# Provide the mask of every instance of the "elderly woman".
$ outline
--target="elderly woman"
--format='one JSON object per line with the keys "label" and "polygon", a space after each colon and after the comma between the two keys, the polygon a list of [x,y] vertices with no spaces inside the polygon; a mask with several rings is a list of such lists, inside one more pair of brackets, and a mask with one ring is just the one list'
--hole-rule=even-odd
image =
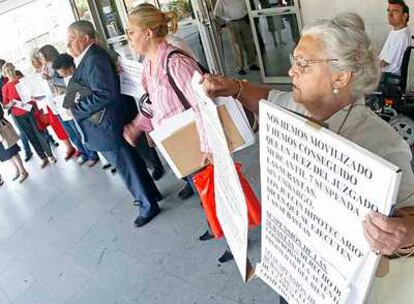
{"label": "elderly woman", "polygon": [[[303,35],[293,54],[291,67],[289,74],[293,82],[293,92],[283,92],[257,86],[251,83],[218,76],[206,75],[203,84],[208,96],[233,96],[240,100],[244,106],[257,114],[259,100],[264,99],[328,124],[329,129],[397,165],[403,171],[397,204],[397,211],[394,217],[387,217],[377,213],[371,213],[364,222],[365,236],[373,251],[382,255],[409,255],[414,253],[414,178],[410,164],[411,154],[409,147],[397,133],[387,124],[376,116],[364,103],[364,95],[370,93],[377,85],[380,73],[377,56],[366,33],[362,19],[357,14],[343,14],[331,20],[318,21],[303,31]],[[407,297],[414,280],[414,258],[408,259],[394,259],[390,261],[390,273],[383,278],[376,278],[369,303],[412,303],[412,297]]]}
{"label": "elderly woman", "polygon": [[[39,58],[42,65],[42,69],[41,74],[44,79],[48,81],[51,90],[54,98],[55,97],[63,94],[65,90],[65,83],[63,79],[58,76],[58,75],[52,67],[53,61],[58,57],[59,53],[56,48],[51,45],[43,45],[39,50]],[[48,100],[47,113],[49,122],[52,128],[59,139],[66,147],[66,154],[64,158],[65,160],[69,159],[75,154],[76,150],[69,139],[67,131],[59,115],[57,107],[52,100]],[[97,161],[96,159],[93,163],[93,166]]]}

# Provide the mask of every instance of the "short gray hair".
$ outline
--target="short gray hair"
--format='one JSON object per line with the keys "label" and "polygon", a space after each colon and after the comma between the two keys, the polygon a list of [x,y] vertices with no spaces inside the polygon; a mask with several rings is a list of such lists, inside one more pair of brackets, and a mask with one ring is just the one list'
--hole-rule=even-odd
{"label": "short gray hair", "polygon": [[73,22],[69,27],[69,29],[75,30],[77,32],[86,35],[91,39],[96,39],[96,36],[94,27],[92,23],[88,21],[84,20],[80,20],[80,21]]}
{"label": "short gray hair", "polygon": [[380,76],[380,67],[377,53],[365,31],[365,26],[364,22],[360,16],[354,13],[343,13],[330,20],[320,20],[315,22],[303,30],[303,35],[309,35],[318,37],[321,41],[324,47],[327,58],[338,59],[337,61],[331,61],[330,66],[335,72],[350,71],[353,73],[352,82],[352,90],[353,98],[357,99],[367,94],[372,92],[377,88]]}

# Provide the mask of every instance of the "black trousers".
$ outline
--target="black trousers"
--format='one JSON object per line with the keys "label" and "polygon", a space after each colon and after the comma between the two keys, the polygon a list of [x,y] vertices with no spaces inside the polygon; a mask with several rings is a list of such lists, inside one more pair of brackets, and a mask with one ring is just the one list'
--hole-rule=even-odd
{"label": "black trousers", "polygon": [[[162,164],[155,148],[149,146],[147,139],[145,134],[142,134],[138,139],[136,150],[145,162],[147,167],[152,169],[159,168],[159,169],[164,168]],[[126,121],[131,122],[136,116],[139,112],[138,109],[137,104],[134,98],[130,96],[123,95],[125,101],[126,107]]]}
{"label": "black trousers", "polygon": [[140,216],[147,217],[151,215],[156,211],[158,211],[159,207],[157,202],[161,199],[161,195],[152,178],[147,170],[143,160],[129,144],[123,141],[121,145],[115,149],[110,151],[101,152],[110,163],[115,166],[129,191],[135,200],[139,202],[140,208]]}
{"label": "black trousers", "polygon": [[43,159],[47,157],[52,157],[53,155],[50,145],[46,141],[42,133],[38,128],[34,117],[32,112],[22,116],[15,116],[15,119],[19,127],[32,145],[40,159]]}
{"label": "black trousers", "polygon": [[143,134],[138,138],[136,150],[145,162],[147,168],[155,169],[156,168],[161,169],[164,167],[163,166],[157,152],[155,148],[149,146],[147,139],[145,134]]}
{"label": "black trousers", "polygon": [[279,296],[280,298],[279,304],[288,304],[288,303],[283,297]]}

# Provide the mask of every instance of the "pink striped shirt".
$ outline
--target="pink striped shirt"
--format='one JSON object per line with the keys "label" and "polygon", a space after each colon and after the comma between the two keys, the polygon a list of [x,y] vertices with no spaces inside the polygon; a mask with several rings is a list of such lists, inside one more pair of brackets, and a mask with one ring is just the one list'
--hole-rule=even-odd
{"label": "pink striped shirt", "polygon": [[[144,59],[144,67],[142,77],[142,84],[145,91],[149,93],[149,96],[152,103],[150,106],[153,114],[153,118],[149,119],[140,114],[134,119],[134,125],[147,132],[151,131],[162,123],[164,119],[171,117],[184,111],[183,105],[169,82],[166,71],[166,59],[168,54],[176,49],[165,41],[160,44],[158,51],[156,65],[151,72],[151,63],[149,59]],[[197,130],[200,136],[200,147],[202,152],[211,152],[207,140],[204,125],[200,113],[197,100],[191,86],[191,79],[195,71],[201,72],[195,61],[181,54],[173,54],[169,62],[170,72],[178,88],[184,95],[194,110],[196,119]]]}

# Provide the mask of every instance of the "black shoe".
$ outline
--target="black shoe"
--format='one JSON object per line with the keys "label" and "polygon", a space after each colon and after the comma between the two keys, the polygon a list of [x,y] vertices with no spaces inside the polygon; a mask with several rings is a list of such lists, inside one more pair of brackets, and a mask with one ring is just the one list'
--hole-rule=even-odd
{"label": "black shoe", "polygon": [[214,237],[210,232],[208,229],[204,234],[202,234],[199,238],[200,241],[206,241],[214,238]]}
{"label": "black shoe", "polygon": [[189,198],[193,195],[194,195],[194,192],[190,184],[188,182],[185,187],[178,193],[178,196],[183,200],[185,200]]}
{"label": "black shoe", "polygon": [[157,167],[155,168],[154,168],[151,174],[154,180],[157,181],[163,176],[164,172],[164,168],[162,166],[161,168]]}
{"label": "black shoe", "polygon": [[158,202],[163,200],[163,196],[160,194],[159,194],[155,196],[155,198],[157,201]]}
{"label": "black shoe", "polygon": [[113,168],[109,171],[113,174],[115,174],[117,171],[117,169],[115,168]]}
{"label": "black shoe", "polygon": [[32,158],[33,154],[30,154],[26,155],[26,156],[24,160],[26,162],[27,162]]}
{"label": "black shoe", "polygon": [[261,69],[255,64],[252,65],[248,68],[252,71],[258,71]]}
{"label": "black shoe", "polygon": [[111,164],[109,163],[107,163],[101,167],[103,168],[101,169],[105,170],[110,168],[111,166]]}
{"label": "black shoe", "polygon": [[239,75],[246,75],[246,73],[244,69],[242,69],[237,72]]}
{"label": "black shoe", "polygon": [[224,253],[218,260],[220,263],[223,263],[233,260],[234,258],[233,254],[230,252],[232,251],[226,250]]}
{"label": "black shoe", "polygon": [[148,223],[156,216],[161,212],[161,209],[158,208],[154,213],[147,217],[138,216],[134,222],[134,225],[137,227],[141,227],[147,224]]}

